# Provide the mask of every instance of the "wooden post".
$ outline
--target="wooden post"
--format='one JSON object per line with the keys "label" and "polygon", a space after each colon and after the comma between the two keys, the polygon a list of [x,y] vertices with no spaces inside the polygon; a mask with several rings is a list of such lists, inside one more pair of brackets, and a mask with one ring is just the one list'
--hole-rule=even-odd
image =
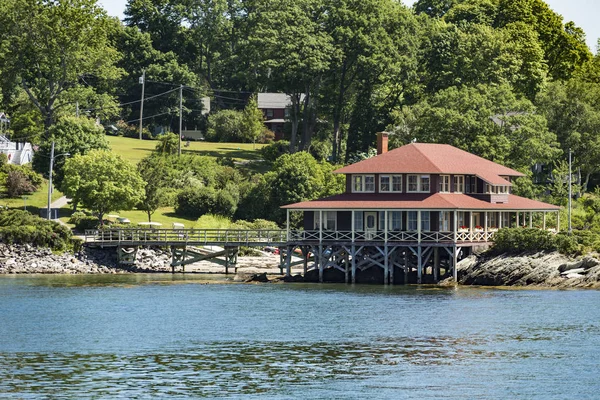
{"label": "wooden post", "polygon": [[349,260],[350,256],[347,252],[344,258],[344,262],[345,268],[344,267],[345,277],[345,283],[348,284],[349,282]]}
{"label": "wooden post", "polygon": [[533,228],[533,212],[530,211],[529,216],[529,228]]}
{"label": "wooden post", "polygon": [[418,245],[417,254],[417,283],[420,284],[422,283],[422,248],[420,244]]}
{"label": "wooden post", "polygon": [[517,210],[516,215],[516,227],[520,227],[520,224],[519,213]]}
{"label": "wooden post", "polygon": [[457,276],[457,258],[458,254],[457,253],[457,249],[456,245],[454,246],[453,247],[453,277],[456,285],[457,283],[458,285]]}
{"label": "wooden post", "polygon": [[384,285],[388,285],[389,273],[389,257],[387,241],[384,245]]}
{"label": "wooden post", "polygon": [[544,210],[543,215],[543,229],[545,232],[546,228],[546,213]]}
{"label": "wooden post", "polygon": [[286,241],[289,242],[290,240],[290,211],[291,210],[287,209],[286,218]]}
{"label": "wooden post", "polygon": [[351,270],[352,282],[353,284],[356,283],[356,248],[354,242],[353,243],[351,247],[351,258],[352,256],[351,263]]}
{"label": "wooden post", "polygon": [[[228,248],[225,247],[225,274],[228,275],[229,265],[229,252]],[[280,257],[280,262],[281,260],[281,255]],[[281,266],[281,263],[280,264]]]}
{"label": "wooden post", "polygon": [[409,269],[408,260],[408,255],[409,249],[407,248],[405,248],[404,259],[404,284],[407,284],[408,282]]}
{"label": "wooden post", "polygon": [[440,262],[439,248],[435,247],[433,251],[434,251],[434,272],[433,270],[434,276],[434,281],[437,282],[439,278]]}
{"label": "wooden post", "polygon": [[293,247],[288,246],[288,251],[286,255],[286,276],[289,277],[291,276],[291,258],[293,251]]}
{"label": "wooden post", "polygon": [[453,231],[453,240],[455,244],[457,241],[458,222],[458,213],[456,209],[454,212]]}
{"label": "wooden post", "polygon": [[393,285],[394,283],[394,276],[395,262],[394,260],[398,257],[397,250],[399,250],[395,247],[391,250],[394,252],[392,258],[393,262],[392,260],[390,271],[390,284]]}
{"label": "wooden post", "polygon": [[417,225],[418,241],[419,245],[421,242],[421,212],[419,209],[417,212]]}
{"label": "wooden post", "polygon": [[320,245],[322,243],[323,225],[323,211],[321,210],[319,210],[319,241]]}
{"label": "wooden post", "polygon": [[319,248],[319,282],[322,283],[323,283],[324,268],[323,261],[323,247],[320,243]]}
{"label": "wooden post", "polygon": [[355,240],[355,210],[352,210],[351,213],[351,240],[353,244]]}
{"label": "wooden post", "polygon": [[[487,234],[488,230],[488,211],[484,212],[484,232]],[[486,236],[486,241],[487,239],[487,235]]]}
{"label": "wooden post", "polygon": [[504,213],[502,212],[498,212],[498,229],[502,229],[503,225],[502,227],[503,221],[503,217]]}

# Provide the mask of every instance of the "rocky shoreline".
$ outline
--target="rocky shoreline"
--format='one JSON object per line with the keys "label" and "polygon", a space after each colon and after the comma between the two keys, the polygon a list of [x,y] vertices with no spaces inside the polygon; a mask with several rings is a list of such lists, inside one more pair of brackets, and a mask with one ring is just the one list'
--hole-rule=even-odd
{"label": "rocky shoreline", "polygon": [[[530,287],[571,288],[600,288],[600,260],[593,255],[587,255],[579,259],[573,259],[556,252],[549,253],[543,252],[536,253],[526,253],[518,255],[505,255],[491,256],[484,254],[478,256],[472,255],[460,261],[457,267],[458,283],[462,285],[495,286]],[[439,284],[443,285],[454,285],[453,279],[447,279]]]}
{"label": "rocky shoreline", "polygon": [[[0,274],[112,274],[135,273],[171,273],[171,253],[159,248],[139,248],[136,258],[136,264],[132,266],[119,266],[114,247],[105,249],[85,247],[79,252],[75,254],[68,253],[54,254],[49,248],[40,248],[29,245],[9,245],[0,243]],[[278,255],[269,257],[238,257],[237,271],[245,274],[259,274],[263,273],[280,274]],[[206,261],[202,261],[185,267],[186,272],[218,273],[222,274],[226,271],[223,266]]]}

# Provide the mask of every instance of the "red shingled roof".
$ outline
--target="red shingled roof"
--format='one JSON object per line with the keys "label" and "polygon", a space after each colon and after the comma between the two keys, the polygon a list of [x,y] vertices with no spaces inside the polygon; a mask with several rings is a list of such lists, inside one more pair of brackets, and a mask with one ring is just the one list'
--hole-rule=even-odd
{"label": "red shingled roof", "polygon": [[477,199],[469,195],[448,193],[420,194],[369,194],[345,193],[339,195],[317,200],[309,201],[283,206],[284,209],[333,209],[337,210],[348,209],[416,209],[447,210],[493,210],[506,211],[510,210],[529,211],[558,211],[560,207],[553,205],[513,195],[508,195],[508,202],[503,204],[496,204]]}
{"label": "red shingled roof", "polygon": [[372,158],[338,169],[336,173],[345,174],[414,173],[475,175],[487,182],[494,185],[511,185],[499,176],[525,176],[522,173],[464,151],[450,145],[442,144],[412,143],[390,151]]}

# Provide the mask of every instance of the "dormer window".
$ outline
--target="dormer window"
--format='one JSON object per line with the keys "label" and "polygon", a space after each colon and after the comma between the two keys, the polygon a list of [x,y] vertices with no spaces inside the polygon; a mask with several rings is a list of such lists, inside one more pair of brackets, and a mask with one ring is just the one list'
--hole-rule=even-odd
{"label": "dormer window", "polygon": [[457,193],[463,193],[464,191],[464,176],[462,175],[455,175],[454,178],[454,192]]}
{"label": "dormer window", "polygon": [[408,192],[419,193],[430,193],[430,175],[408,175],[407,178],[408,182],[407,187],[408,185]]}
{"label": "dormer window", "polygon": [[450,191],[450,176],[448,175],[440,175],[439,180],[439,192],[444,193],[449,193]]}
{"label": "dormer window", "polygon": [[402,192],[402,175],[380,175],[379,179],[380,179],[379,191],[384,193],[387,192]]}
{"label": "dormer window", "polygon": [[353,175],[353,192],[358,193],[371,193],[375,192],[375,175]]}

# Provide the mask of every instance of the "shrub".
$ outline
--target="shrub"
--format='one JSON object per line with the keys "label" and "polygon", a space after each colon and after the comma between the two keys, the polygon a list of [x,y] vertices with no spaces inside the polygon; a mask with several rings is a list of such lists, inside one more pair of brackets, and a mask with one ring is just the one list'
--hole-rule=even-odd
{"label": "shrub", "polygon": [[498,231],[494,237],[494,245],[492,249],[492,253],[517,253],[527,251],[558,251],[564,254],[575,254],[581,251],[581,247],[574,237],[563,234],[554,235],[547,231],[537,229],[523,228],[505,228]]}
{"label": "shrub", "polygon": [[288,154],[290,145],[289,141],[281,140],[282,141],[275,142],[263,147],[260,151],[262,155],[265,160],[273,162],[283,154]]}
{"label": "shrub", "polygon": [[201,188],[191,188],[181,191],[177,196],[175,208],[175,213],[178,215],[191,218],[198,218],[205,214],[209,213],[214,209],[216,196],[215,191],[211,188],[203,187]]}
{"label": "shrub", "polygon": [[35,188],[23,173],[17,170],[10,170],[6,176],[5,184],[8,197],[14,198],[26,194],[30,194],[35,192]]}
{"label": "shrub", "polygon": [[41,247],[48,247],[58,251],[63,251],[73,247],[75,243],[73,239],[71,231],[66,227],[56,222],[44,219],[22,210],[4,210],[0,212],[0,241],[4,243],[17,244],[29,244]]}

